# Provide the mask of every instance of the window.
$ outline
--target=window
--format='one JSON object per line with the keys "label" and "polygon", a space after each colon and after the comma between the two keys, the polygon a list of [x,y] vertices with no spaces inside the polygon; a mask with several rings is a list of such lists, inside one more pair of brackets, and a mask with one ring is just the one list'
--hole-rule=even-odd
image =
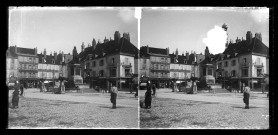
{"label": "window", "polygon": [[146,59],[143,59],[143,63],[146,64]]}
{"label": "window", "polygon": [[225,61],[225,67],[228,67],[228,61]]}
{"label": "window", "polygon": [[93,67],[96,67],[96,61],[93,61]]}
{"label": "window", "polygon": [[99,71],[99,76],[102,77],[104,76],[104,71],[102,70]]}
{"label": "window", "polygon": [[257,77],[261,76],[262,74],[262,70],[263,69],[259,68],[257,70]]}
{"label": "window", "polygon": [[129,64],[128,58],[125,58],[125,59],[124,63],[127,64]]}
{"label": "window", "polygon": [[224,76],[227,77],[228,77],[228,71],[224,71]]}
{"label": "window", "polygon": [[212,69],[210,67],[208,70],[208,75],[212,75]]}
{"label": "window", "polygon": [[86,69],[89,69],[90,67],[90,62],[86,63]]}
{"label": "window", "polygon": [[29,58],[29,62],[32,62],[32,58]]}
{"label": "window", "polygon": [[236,64],[236,60],[232,60],[232,66],[235,66]]}
{"label": "window", "polygon": [[96,71],[92,71],[92,76],[96,77],[94,76],[96,76]]}
{"label": "window", "polygon": [[116,67],[114,67],[110,69],[110,77],[116,77]]}
{"label": "window", "polygon": [[113,57],[111,62],[112,64],[116,62],[115,61]]}
{"label": "window", "polygon": [[164,68],[164,66],[162,64],[160,69],[163,70]]}
{"label": "window", "polygon": [[80,68],[76,68],[75,73],[75,75],[80,75],[80,70],[81,72]]}
{"label": "window", "polygon": [[103,66],[104,64],[104,60],[100,60],[99,66]]}
{"label": "window", "polygon": [[222,62],[218,63],[218,68],[221,69],[222,67],[222,63],[220,63]]}
{"label": "window", "polygon": [[244,65],[247,61],[246,58],[244,58],[243,61]]}
{"label": "window", "polygon": [[256,60],[256,64],[260,64],[261,63],[260,58],[257,58]]}
{"label": "window", "polygon": [[237,76],[236,75],[236,71],[234,70],[232,70],[231,75],[233,77]]}
{"label": "window", "polygon": [[242,70],[242,76],[244,77],[248,77],[248,68],[246,68]]}
{"label": "window", "polygon": [[130,70],[131,69],[127,68],[125,70],[125,77],[131,76],[130,75]]}
{"label": "window", "polygon": [[165,62],[164,58],[161,58],[161,62]]}

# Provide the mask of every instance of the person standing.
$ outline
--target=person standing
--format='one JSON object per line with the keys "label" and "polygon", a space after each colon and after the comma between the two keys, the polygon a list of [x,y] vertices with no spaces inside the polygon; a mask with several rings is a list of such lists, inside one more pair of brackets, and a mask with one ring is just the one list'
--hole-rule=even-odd
{"label": "person standing", "polygon": [[151,95],[155,96],[156,92],[156,87],[154,83],[152,86],[153,94]]}
{"label": "person standing", "polygon": [[151,107],[152,96],[151,93],[152,95],[151,90],[151,85],[149,81],[147,84],[147,90],[145,94],[145,107],[146,109],[150,109]]}
{"label": "person standing", "polygon": [[246,87],[244,83],[243,82],[243,100],[245,104],[245,109],[249,109],[249,101],[250,93],[250,89],[246,83]]}
{"label": "person standing", "polygon": [[23,84],[20,84],[20,93],[21,91],[20,96],[23,96],[24,90]]}
{"label": "person standing", "polygon": [[15,87],[15,89],[12,95],[12,108],[18,108],[19,96],[19,87],[20,87],[18,82],[16,82]]}
{"label": "person standing", "polygon": [[135,84],[135,88],[136,92],[134,96],[135,96],[135,99],[138,95],[138,86],[139,85]]}
{"label": "person standing", "polygon": [[116,102],[118,90],[116,86],[113,84],[111,90],[111,96],[110,100],[113,105],[112,108],[115,109],[116,109]]}

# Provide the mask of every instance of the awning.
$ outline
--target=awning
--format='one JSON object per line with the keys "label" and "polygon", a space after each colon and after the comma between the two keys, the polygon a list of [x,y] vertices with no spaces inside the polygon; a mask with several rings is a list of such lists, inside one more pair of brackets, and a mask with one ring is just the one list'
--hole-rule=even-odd
{"label": "awning", "polygon": [[123,80],[120,80],[121,83],[125,83],[127,81]]}
{"label": "awning", "polygon": [[147,86],[147,83],[140,83],[140,86]]}

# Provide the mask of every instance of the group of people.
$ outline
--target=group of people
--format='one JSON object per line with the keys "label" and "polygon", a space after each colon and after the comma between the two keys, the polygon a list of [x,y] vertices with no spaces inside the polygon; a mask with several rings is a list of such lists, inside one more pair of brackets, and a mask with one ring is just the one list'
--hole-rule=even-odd
{"label": "group of people", "polygon": [[[12,94],[12,108],[18,108],[19,98],[19,96],[23,96],[24,94],[24,89],[25,89],[22,83],[21,85],[17,80],[15,83],[15,85],[14,89],[15,89],[13,93]],[[19,91],[20,89],[20,93]]]}

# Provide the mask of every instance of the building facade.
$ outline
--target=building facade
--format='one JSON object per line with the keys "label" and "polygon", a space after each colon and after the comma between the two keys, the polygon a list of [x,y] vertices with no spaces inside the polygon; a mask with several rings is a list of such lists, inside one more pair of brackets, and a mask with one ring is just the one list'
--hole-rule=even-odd
{"label": "building facade", "polygon": [[182,54],[183,55],[178,55],[178,48],[175,53],[169,55],[171,59],[170,68],[170,79],[175,80],[177,84],[178,83],[188,80],[193,76],[194,77],[198,77],[198,66],[196,60],[196,55],[195,53],[191,53],[189,56],[189,52],[186,52],[186,55]]}
{"label": "building facade", "polygon": [[7,50],[6,57],[6,80],[7,84],[9,82],[15,82],[17,80],[18,76],[18,57],[15,53],[15,48],[16,47],[12,46]]}
{"label": "building facade", "polygon": [[[149,74],[149,80],[153,83],[154,83],[161,86],[159,87],[162,87],[169,86],[170,80],[169,81],[170,75],[170,63],[169,48],[164,49],[149,47],[148,45],[146,46],[142,46],[140,49],[140,58],[143,63],[142,68],[140,67],[142,70],[141,76],[145,74]],[[148,67],[150,67],[146,70],[144,69]],[[146,64],[144,64],[145,61]]]}
{"label": "building facade", "polygon": [[64,61],[65,59],[64,53],[63,52],[58,54],[56,53],[58,52],[54,52],[54,55],[51,54],[49,55],[46,54],[46,49],[45,49],[43,54],[38,54],[39,61],[38,66],[38,77],[39,79],[48,80],[53,80],[58,79],[61,75],[61,77],[68,78],[67,66]]}
{"label": "building facade", "polygon": [[264,78],[264,75],[267,74],[269,69],[267,60],[269,51],[268,47],[261,41],[261,35],[258,33],[255,34],[255,37],[252,37],[252,34],[249,30],[246,35],[246,40],[237,39],[235,43],[229,42],[228,46],[224,52],[217,57],[215,61],[217,66],[216,67],[216,77],[229,78],[231,83],[230,85],[235,88],[239,88],[244,83],[255,89],[257,88],[261,88],[261,83]]}
{"label": "building facade", "polygon": [[27,87],[37,87],[38,81],[38,62],[37,49],[35,48],[33,49],[25,48],[14,46],[14,50],[16,54],[18,57],[18,79],[20,83],[28,84],[27,85]]}
{"label": "building facade", "polygon": [[[136,73],[138,74],[138,69],[135,68],[135,64],[138,68],[138,63],[136,64],[137,59],[138,61],[138,48],[133,45],[130,41],[129,35],[128,33],[124,33],[122,38],[117,30],[114,35],[114,40],[110,39],[104,39],[103,43],[100,42],[96,43],[94,38],[92,42],[92,46],[88,46],[87,48],[82,49],[78,56],[82,67],[82,76],[85,83],[89,83],[93,86],[91,87],[98,86],[105,88],[110,88],[111,85],[114,84],[121,89],[128,88],[133,78]],[[84,47],[82,43],[81,48]]]}

